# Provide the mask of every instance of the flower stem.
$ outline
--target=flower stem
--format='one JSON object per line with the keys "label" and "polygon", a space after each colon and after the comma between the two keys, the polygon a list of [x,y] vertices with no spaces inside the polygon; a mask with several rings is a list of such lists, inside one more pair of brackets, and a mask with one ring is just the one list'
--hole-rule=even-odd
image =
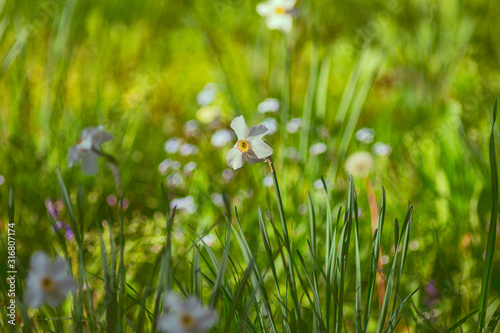
{"label": "flower stem", "polygon": [[113,175],[114,179],[117,189],[118,197],[121,198],[122,196],[121,175],[119,167],[117,162],[115,158],[112,156],[101,151],[101,150],[92,147],[92,151],[98,155],[102,157],[106,158],[107,162],[108,162],[108,166],[111,171]]}

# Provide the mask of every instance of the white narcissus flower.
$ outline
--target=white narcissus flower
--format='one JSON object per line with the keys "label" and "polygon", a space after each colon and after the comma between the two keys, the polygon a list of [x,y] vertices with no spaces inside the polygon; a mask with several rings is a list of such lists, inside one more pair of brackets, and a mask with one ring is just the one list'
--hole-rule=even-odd
{"label": "white narcissus flower", "polygon": [[158,322],[158,329],[163,332],[172,333],[205,333],[216,324],[217,319],[216,315],[212,310],[203,308],[196,298],[192,297],[185,302],[181,300],[174,294],[167,294],[164,298],[163,305],[167,312],[161,316]]}
{"label": "white narcissus flower", "polygon": [[68,154],[68,163],[71,168],[74,165],[82,158],[82,169],[85,174],[93,175],[97,173],[97,158],[99,157],[100,145],[105,142],[109,141],[113,139],[113,135],[103,130],[103,126],[96,127],[88,127],[83,130],[77,144],[72,147]]}
{"label": "white narcissus flower", "polygon": [[67,265],[65,259],[58,259],[51,262],[47,255],[43,252],[37,252],[30,258],[30,268],[27,276],[26,283],[27,290],[24,296],[26,304],[32,308],[39,308],[42,304],[46,303],[51,306],[58,306],[64,302],[67,294],[76,288],[76,283],[74,279],[66,275]]}
{"label": "white narcissus flower", "polygon": [[354,176],[359,176],[365,178],[371,173],[375,165],[373,155],[367,152],[358,152],[349,156],[345,162],[345,169],[349,172]]}
{"label": "white narcissus flower", "polygon": [[249,129],[247,126],[243,116],[237,116],[231,123],[231,127],[237,135],[238,140],[232,149],[227,154],[226,159],[229,166],[235,170],[241,168],[246,160],[251,164],[265,161],[265,159],[273,154],[273,150],[267,143],[262,140],[262,137],[268,133],[268,129],[262,125],[254,126]]}
{"label": "white narcissus flower", "polygon": [[266,24],[269,29],[274,29],[280,30],[284,32],[290,32],[292,28],[293,20],[291,13],[291,11],[294,7],[296,0],[270,0],[265,2],[259,3],[256,8],[260,16],[266,17]]}

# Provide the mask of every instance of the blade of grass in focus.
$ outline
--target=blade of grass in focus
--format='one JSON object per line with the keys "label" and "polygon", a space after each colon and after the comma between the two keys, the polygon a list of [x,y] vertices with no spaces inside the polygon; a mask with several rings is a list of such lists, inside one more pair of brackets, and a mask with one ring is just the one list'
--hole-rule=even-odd
{"label": "blade of grass in focus", "polygon": [[[264,282],[260,273],[255,263],[255,259],[251,252],[241,227],[238,215],[236,210],[236,219],[238,226],[238,231],[231,225],[232,230],[235,235],[243,255],[245,261],[247,265],[251,264],[255,267],[251,276],[251,280],[253,288],[259,291],[255,294],[258,317],[261,327],[264,332],[271,332],[275,333],[278,332],[275,324],[274,317],[272,313],[268,295]],[[271,327],[268,327],[268,322]]]}
{"label": "blade of grass in focus", "polygon": [[[87,318],[90,324],[90,328],[95,330],[97,329],[95,320],[96,316],[94,308],[90,285],[88,281],[83,252],[83,234],[80,233],[81,227],[76,221],[71,201],[59,169],[57,169],[57,175],[59,186],[63,200],[64,205],[69,215],[71,227],[74,232],[76,243],[77,243],[79,264],[78,266],[79,276],[78,282],[79,288],[79,304],[75,304],[75,312],[78,313],[79,309],[84,304],[83,299],[83,286],[85,285],[87,300],[86,304],[88,313]],[[83,224],[83,219],[78,223]],[[80,327],[81,325],[76,326]]]}
{"label": "blade of grass in focus", "polygon": [[224,276],[226,271],[227,263],[229,255],[230,243],[230,232],[231,230],[228,226],[226,234],[226,244],[224,250],[223,256],[221,261],[220,266],[217,272],[217,276],[215,282],[215,284],[210,297],[209,305],[211,308],[215,308],[217,304],[218,296],[219,291],[224,280]]}
{"label": "blade of grass in focus", "polygon": [[380,312],[377,325],[376,332],[383,332],[386,318],[393,290],[395,271],[396,269],[397,259],[399,251],[399,243],[395,243],[395,254],[393,259],[393,263],[390,271],[386,286],[386,291]]}
{"label": "blade of grass in focus", "polygon": [[355,302],[354,306],[355,322],[355,327],[357,332],[361,332],[362,327],[361,312],[361,297],[362,293],[361,276],[361,265],[360,252],[358,222],[358,210],[357,199],[355,191],[354,192],[352,198],[354,221],[354,230],[355,252],[355,260],[356,272],[355,281],[356,279],[355,288]]}
{"label": "blade of grass in focus", "polygon": [[364,326],[364,332],[367,332],[368,325],[371,309],[378,267],[378,262],[380,250],[381,242],[381,237],[383,229],[384,223],[385,212],[386,204],[385,189],[382,187],[382,192],[379,211],[379,216],[377,224],[377,228],[374,234],[370,259],[370,268],[368,282],[368,290],[367,299],[365,307]]}
{"label": "blade of grass in focus", "polygon": [[[264,221],[262,214],[261,208],[259,206],[258,211],[258,215],[259,225],[262,237],[263,242],[267,257],[268,263],[272,273],[273,280],[276,290],[276,295],[277,295],[281,310],[283,330],[288,333],[290,332],[290,328],[288,322],[288,315],[286,307],[283,304],[283,299],[275,264],[275,260],[268,233]],[[283,242],[279,242],[280,244]]]}
{"label": "blade of grass in focus", "polygon": [[491,134],[489,144],[490,167],[491,175],[492,197],[492,204],[489,228],[484,267],[483,271],[479,309],[479,332],[482,332],[485,326],[485,319],[488,302],[487,302],[491,285],[493,266],[493,260],[495,248],[497,224],[498,198],[498,180],[497,165],[495,147],[494,133],[497,111],[497,101],[495,101],[493,112],[493,118]]}
{"label": "blade of grass in focus", "polygon": [[346,210],[344,216],[344,223],[339,241],[338,252],[336,259],[338,263],[338,267],[336,271],[338,286],[338,294],[337,315],[335,332],[342,332],[344,316],[344,289],[347,265],[348,254],[353,220],[353,196],[355,191],[352,176],[348,173],[349,183]]}

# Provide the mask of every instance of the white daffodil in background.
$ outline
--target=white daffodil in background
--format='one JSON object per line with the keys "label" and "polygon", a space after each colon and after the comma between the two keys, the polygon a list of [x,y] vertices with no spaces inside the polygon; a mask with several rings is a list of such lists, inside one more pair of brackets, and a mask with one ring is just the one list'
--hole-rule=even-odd
{"label": "white daffodil in background", "polygon": [[164,298],[163,305],[166,311],[166,313],[159,318],[158,325],[158,329],[163,332],[172,333],[202,333],[206,332],[216,324],[217,318],[215,314],[212,310],[203,308],[196,298],[191,297],[185,303],[174,294],[167,294]]}
{"label": "white daffodil in background", "polygon": [[351,155],[346,159],[345,164],[345,169],[349,172],[354,176],[359,176],[363,178],[367,178],[374,168],[375,165],[373,156],[368,152],[358,152]]}
{"label": "white daffodil in background", "polygon": [[249,129],[243,117],[244,116],[237,116],[231,123],[231,127],[237,135],[238,140],[232,149],[227,154],[226,159],[229,166],[235,170],[241,168],[246,160],[251,164],[265,161],[265,159],[273,154],[273,150],[267,143],[262,140],[262,137],[268,133],[268,129],[262,125],[254,126]]}
{"label": "white daffodil in background", "polygon": [[67,276],[66,272],[67,268],[67,262],[63,259],[58,259],[51,262],[47,255],[42,252],[37,252],[30,258],[30,268],[27,276],[26,283],[27,289],[24,296],[26,304],[32,308],[39,308],[42,304],[46,303],[51,306],[58,306],[64,302],[67,294],[76,288],[76,281],[71,277]]}
{"label": "white daffodil in background", "polygon": [[259,3],[256,8],[258,13],[262,16],[266,18],[266,24],[269,29],[278,30],[282,31],[287,33],[291,31],[293,22],[293,18],[290,12],[293,10],[296,0],[270,0],[265,2]]}
{"label": "white daffodil in background", "polygon": [[103,130],[103,126],[96,127],[88,127],[83,130],[77,144],[72,147],[68,154],[68,161],[70,168],[82,159],[82,169],[85,174],[93,175],[97,173],[97,158],[102,155],[100,152],[100,145],[105,142],[109,141],[113,139],[113,135]]}

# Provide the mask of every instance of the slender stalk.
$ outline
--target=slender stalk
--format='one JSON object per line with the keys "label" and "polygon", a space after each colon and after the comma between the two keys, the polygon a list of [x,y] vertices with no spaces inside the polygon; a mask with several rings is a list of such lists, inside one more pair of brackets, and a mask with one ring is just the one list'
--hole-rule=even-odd
{"label": "slender stalk", "polygon": [[291,294],[293,299],[294,305],[294,312],[297,322],[300,323],[299,303],[298,301],[296,285],[294,269],[294,265],[292,259],[292,249],[289,238],[283,206],[282,200],[279,187],[276,173],[271,156],[265,159],[269,163],[270,170],[273,176],[273,179],[281,222],[282,224],[283,235],[287,256],[287,261],[285,264],[288,269],[288,282],[290,282]]}
{"label": "slender stalk", "polygon": [[[365,177],[364,182],[365,188],[368,199],[371,218],[372,236],[372,241],[375,236],[375,232],[377,228],[378,216],[379,214],[376,199],[375,192],[372,185],[369,177]],[[378,270],[376,278],[378,287],[378,291],[379,305],[381,307],[384,299],[385,293],[385,277],[383,273],[382,256],[381,246],[379,250],[378,266]]]}

